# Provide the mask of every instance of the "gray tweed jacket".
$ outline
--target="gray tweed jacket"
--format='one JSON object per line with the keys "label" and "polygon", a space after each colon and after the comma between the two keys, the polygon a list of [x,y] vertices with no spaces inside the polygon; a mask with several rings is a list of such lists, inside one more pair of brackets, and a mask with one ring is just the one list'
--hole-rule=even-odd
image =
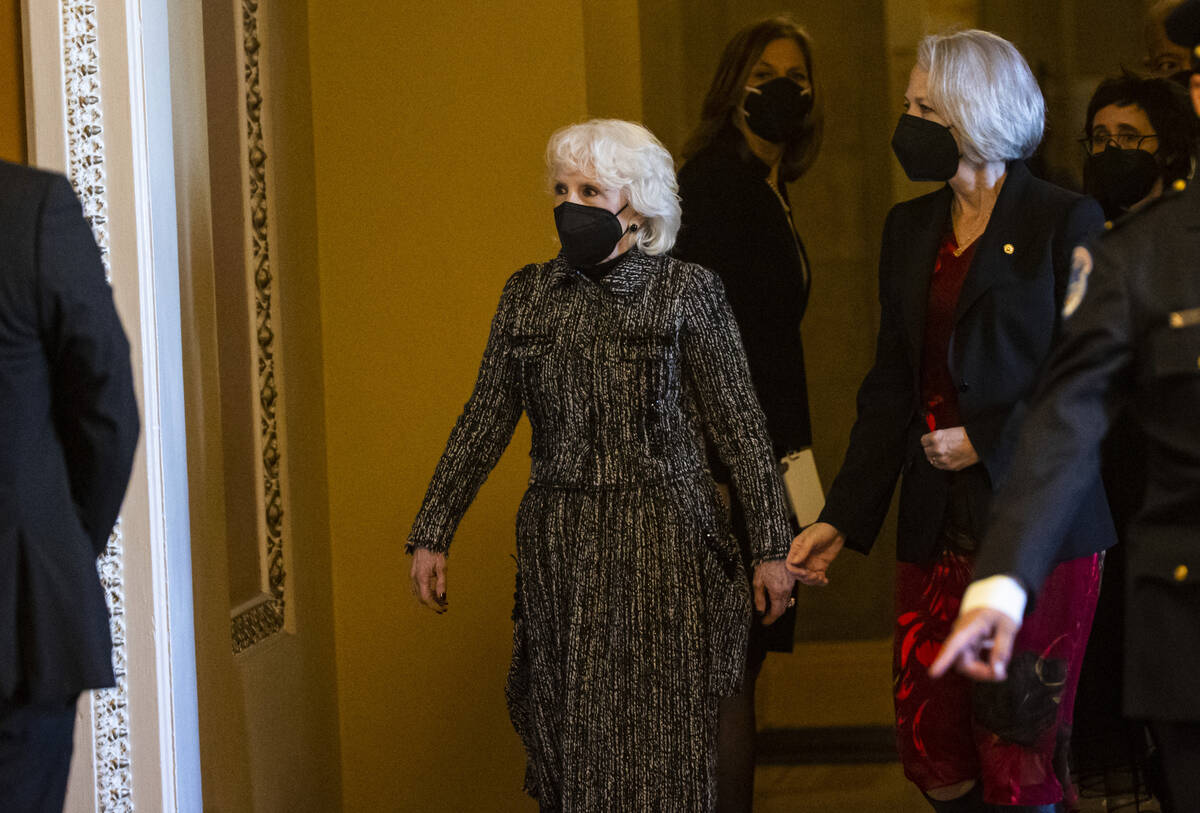
{"label": "gray tweed jacket", "polygon": [[527,752],[526,790],[547,810],[711,810],[715,799],[714,766],[717,699],[739,689],[751,612],[743,562],[706,465],[702,431],[707,422],[744,503],[756,562],[784,557],[792,537],[762,412],[757,403],[734,319],[716,275],[699,266],[634,251],[597,283],[560,260],[525,267],[510,278],[502,295],[474,392],[455,426],[409,537],[409,546],[446,552],[458,522],[510,440],[522,411],[532,426],[531,478],[517,517],[517,576],[513,658],[506,691],[510,714]]}

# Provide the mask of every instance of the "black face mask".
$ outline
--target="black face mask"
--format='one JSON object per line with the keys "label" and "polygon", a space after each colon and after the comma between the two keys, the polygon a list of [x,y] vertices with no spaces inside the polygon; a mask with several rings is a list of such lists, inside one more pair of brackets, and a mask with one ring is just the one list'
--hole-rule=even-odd
{"label": "black face mask", "polygon": [[947,181],[957,173],[960,157],[958,147],[948,127],[916,116],[905,114],[900,117],[891,142],[892,148],[909,179],[915,181]]}
{"label": "black face mask", "polygon": [[[573,267],[589,267],[597,265],[610,255],[627,231],[621,224],[616,214],[600,207],[587,206],[565,201],[554,208],[554,215],[563,255]],[[628,207],[627,203],[617,213]]]}
{"label": "black face mask", "polygon": [[1162,172],[1153,154],[1139,149],[1121,149],[1110,143],[1103,152],[1090,155],[1085,162],[1083,175],[1085,191],[1099,201],[1107,217],[1111,219],[1119,215],[1148,195]]}
{"label": "black face mask", "polygon": [[753,92],[748,92],[743,105],[746,115],[746,126],[756,135],[771,143],[783,143],[793,140],[802,135],[814,103],[812,93],[787,77],[779,77],[756,87]]}

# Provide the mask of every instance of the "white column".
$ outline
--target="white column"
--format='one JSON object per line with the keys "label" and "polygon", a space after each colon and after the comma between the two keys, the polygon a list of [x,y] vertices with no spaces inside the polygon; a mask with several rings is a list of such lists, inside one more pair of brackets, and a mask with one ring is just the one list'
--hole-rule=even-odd
{"label": "white column", "polygon": [[117,305],[130,338],[143,425],[142,441],[121,519],[99,566],[111,609],[118,686],[81,699],[77,722],[76,751],[67,803],[68,811],[201,811],[201,805],[181,354],[178,255],[166,0],[25,0],[23,5],[30,163],[68,173],[104,252]]}

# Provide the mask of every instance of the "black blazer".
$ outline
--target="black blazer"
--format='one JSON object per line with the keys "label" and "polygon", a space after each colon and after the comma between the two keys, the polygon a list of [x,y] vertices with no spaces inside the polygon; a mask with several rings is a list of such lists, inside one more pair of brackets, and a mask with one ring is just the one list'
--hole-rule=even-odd
{"label": "black blazer", "polygon": [[[879,278],[881,316],[875,361],[858,393],[858,414],[842,469],[832,483],[821,518],[846,534],[848,547],[866,553],[871,549],[890,504],[897,479],[903,474],[899,512],[897,555],[902,562],[926,562],[937,554],[951,477],[964,478],[972,535],[981,539],[992,495],[1007,475],[1027,399],[1056,334],[1073,248],[1098,231],[1104,218],[1097,203],[1035,178],[1020,161],[1011,163],[986,231],[980,238],[957,305],[948,363],[959,390],[959,409],[965,429],[982,462],[956,474],[932,468],[923,453],[919,438],[927,432],[920,402],[920,367],[929,287],[940,239],[949,220],[953,193],[949,187],[897,205],[890,211],[884,229]],[[1116,537],[1098,473],[1091,477],[1077,511],[1055,559],[1063,560],[1110,547]]]}
{"label": "black blazer", "polygon": [[1099,468],[1101,441],[1123,407],[1144,436],[1146,484],[1139,509],[1127,530],[1125,610],[1124,700],[1126,715],[1142,718],[1200,721],[1200,457],[1200,215],[1200,185],[1192,185],[1126,217],[1094,244],[1092,270],[1082,261],[1069,302],[1078,309],[1069,317],[1037,391],[1017,449],[1010,480],[998,495],[977,568],[977,576],[1013,573],[1034,593],[1041,586],[1068,524],[1062,507],[1080,504],[1088,477]]}
{"label": "black blazer", "polygon": [[62,702],[87,688],[113,685],[108,611],[95,565],[116,519],[129,478],[139,429],[128,344],[118,319],[94,238],[68,181],[60,176],[0,161],[0,700],[14,702]]}
{"label": "black blazer", "polygon": [[[812,445],[812,437],[803,350],[800,328],[812,281],[803,244],[776,194],[767,183],[768,167],[747,149],[743,135],[730,125],[721,131],[714,142],[687,161],[678,173],[683,223],[672,255],[705,266],[719,275],[738,324],[756,392],[766,418],[776,457]],[[786,201],[786,186],[780,186],[780,193]]]}

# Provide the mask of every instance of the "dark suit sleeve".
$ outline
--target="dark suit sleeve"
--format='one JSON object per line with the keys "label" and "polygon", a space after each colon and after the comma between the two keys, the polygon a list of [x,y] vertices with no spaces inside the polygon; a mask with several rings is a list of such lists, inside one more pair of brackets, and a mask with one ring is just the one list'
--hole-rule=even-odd
{"label": "dark suit sleeve", "polygon": [[[990,411],[976,416],[963,424],[968,436],[988,473],[994,487],[999,487],[1004,481],[1011,465],[1021,427],[1027,416],[1027,402],[1022,400],[1015,403],[1011,409]],[[1052,241],[1052,259],[1054,279],[1054,311],[1055,317],[1054,336],[1061,330],[1061,313],[1066,289],[1070,275],[1072,254],[1075,247],[1085,244],[1103,229],[1103,212],[1092,198],[1078,198],[1068,210]]]}
{"label": "dark suit sleeve", "polygon": [[1132,317],[1124,275],[1100,245],[1083,299],[1074,315],[1064,321],[1062,335],[1031,403],[1029,416],[1023,427],[1009,476],[995,499],[976,570],[977,579],[1005,572],[1018,578],[1032,595],[1037,593],[1055,562],[1059,543],[1074,517],[1065,507],[1078,505],[1093,479],[1079,473],[1098,471],[1101,443],[1113,419],[1130,392],[1132,359]]}
{"label": "dark suit sleeve", "polygon": [[120,509],[129,480],[140,427],[133,385],[129,345],[120,323],[95,240],[68,181],[56,176],[49,186],[39,218],[36,251],[40,329],[52,376],[54,420],[67,463],[72,498],[82,523],[98,556],[103,550]]}
{"label": "dark suit sleeve", "polygon": [[862,383],[857,396],[857,415],[843,464],[829,490],[820,521],[830,523],[846,536],[846,546],[867,554],[873,545],[889,507],[905,456],[907,433],[914,407],[913,372],[905,352],[906,341],[897,311],[898,305],[888,270],[894,244],[893,235],[897,228],[893,209],[885,225],[880,264],[880,323],[874,364]]}

